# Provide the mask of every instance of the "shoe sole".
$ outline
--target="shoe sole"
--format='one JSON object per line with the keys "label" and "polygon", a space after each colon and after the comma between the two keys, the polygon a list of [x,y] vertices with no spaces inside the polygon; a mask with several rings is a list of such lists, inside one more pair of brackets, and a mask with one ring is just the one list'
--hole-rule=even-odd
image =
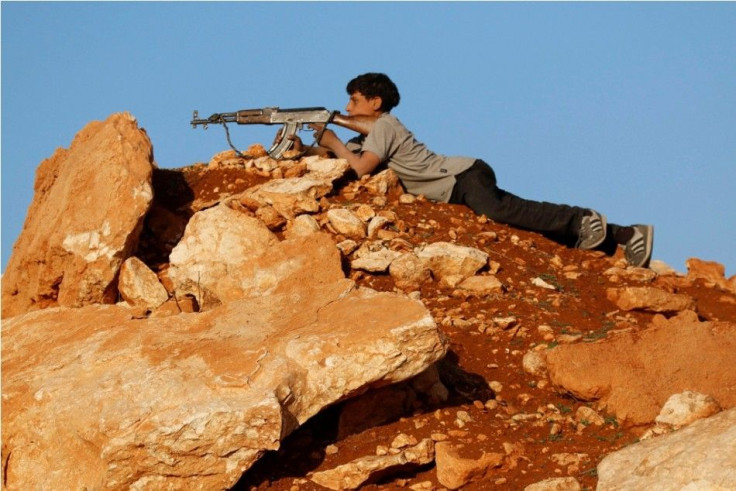
{"label": "shoe sole", "polygon": [[598,241],[584,248],[580,247],[581,250],[590,250],[594,249],[602,244],[605,240],[607,236],[607,220],[604,214],[597,213],[600,218],[603,231],[603,235]]}
{"label": "shoe sole", "polygon": [[651,260],[651,256],[653,247],[653,239],[654,227],[651,225],[637,225],[637,227],[644,227],[646,231],[645,236],[645,261],[640,264],[633,266],[640,267],[647,267]]}
{"label": "shoe sole", "polygon": [[652,248],[654,244],[654,225],[646,225],[647,232],[646,235],[647,240],[645,245],[646,257],[647,258],[641,266],[638,267],[642,268],[646,268],[649,264],[652,259]]}

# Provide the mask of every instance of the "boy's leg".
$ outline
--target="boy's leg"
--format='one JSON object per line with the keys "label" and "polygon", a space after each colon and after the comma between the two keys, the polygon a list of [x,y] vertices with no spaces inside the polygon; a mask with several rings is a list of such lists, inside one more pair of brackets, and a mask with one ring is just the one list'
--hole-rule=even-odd
{"label": "boy's leg", "polygon": [[454,203],[465,204],[479,214],[483,214],[495,221],[544,234],[573,245],[578,238],[583,217],[590,215],[591,211],[580,207],[528,200],[516,196],[497,187],[495,173],[485,162],[479,160],[469,169],[458,177],[450,202]]}

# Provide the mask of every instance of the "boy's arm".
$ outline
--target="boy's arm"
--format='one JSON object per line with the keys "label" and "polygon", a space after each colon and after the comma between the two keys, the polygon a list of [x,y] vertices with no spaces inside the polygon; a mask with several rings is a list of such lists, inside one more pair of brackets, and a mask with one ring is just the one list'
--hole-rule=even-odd
{"label": "boy's arm", "polygon": [[345,145],[336,135],[332,130],[325,129],[318,144],[322,147],[326,148],[334,153],[337,158],[343,158],[347,160],[351,167],[357,174],[360,177],[373,171],[381,162],[379,157],[375,154],[369,151],[364,151],[358,154],[354,153],[348,149]]}
{"label": "boy's arm", "polygon": [[[337,125],[356,132],[362,135],[366,135],[372,130],[377,118],[373,116],[354,116],[346,115],[336,112],[333,118],[332,122]],[[317,145],[304,146],[302,141],[297,135],[293,135],[288,138],[294,140],[294,149],[300,151],[304,151],[306,155],[317,155],[325,157],[329,157],[333,150],[321,144],[323,140],[321,137]],[[319,131],[324,125],[314,123],[309,125],[313,130]],[[277,144],[282,135],[279,131],[273,143]],[[342,159],[347,157],[338,157]],[[374,169],[370,169],[367,173]]]}

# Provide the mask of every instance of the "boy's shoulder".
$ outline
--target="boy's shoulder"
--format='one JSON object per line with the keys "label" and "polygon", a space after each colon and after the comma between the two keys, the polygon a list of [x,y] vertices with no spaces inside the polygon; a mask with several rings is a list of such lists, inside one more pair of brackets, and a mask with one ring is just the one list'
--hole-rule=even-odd
{"label": "boy's shoulder", "polygon": [[394,115],[387,112],[380,115],[376,121],[376,123],[391,127],[395,129],[401,129],[406,130],[406,128],[400,120]]}
{"label": "boy's shoulder", "polygon": [[387,121],[395,122],[399,122],[399,120],[396,116],[389,112],[384,112],[378,117],[378,121],[382,120]]}

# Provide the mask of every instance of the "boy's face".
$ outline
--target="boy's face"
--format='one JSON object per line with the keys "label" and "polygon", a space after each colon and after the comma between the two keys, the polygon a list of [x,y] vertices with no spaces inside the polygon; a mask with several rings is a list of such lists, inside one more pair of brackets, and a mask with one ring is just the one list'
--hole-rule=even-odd
{"label": "boy's face", "polygon": [[367,98],[360,92],[357,91],[351,94],[347,105],[345,109],[350,116],[377,116],[383,113],[380,109],[383,100],[378,96],[371,98]]}

